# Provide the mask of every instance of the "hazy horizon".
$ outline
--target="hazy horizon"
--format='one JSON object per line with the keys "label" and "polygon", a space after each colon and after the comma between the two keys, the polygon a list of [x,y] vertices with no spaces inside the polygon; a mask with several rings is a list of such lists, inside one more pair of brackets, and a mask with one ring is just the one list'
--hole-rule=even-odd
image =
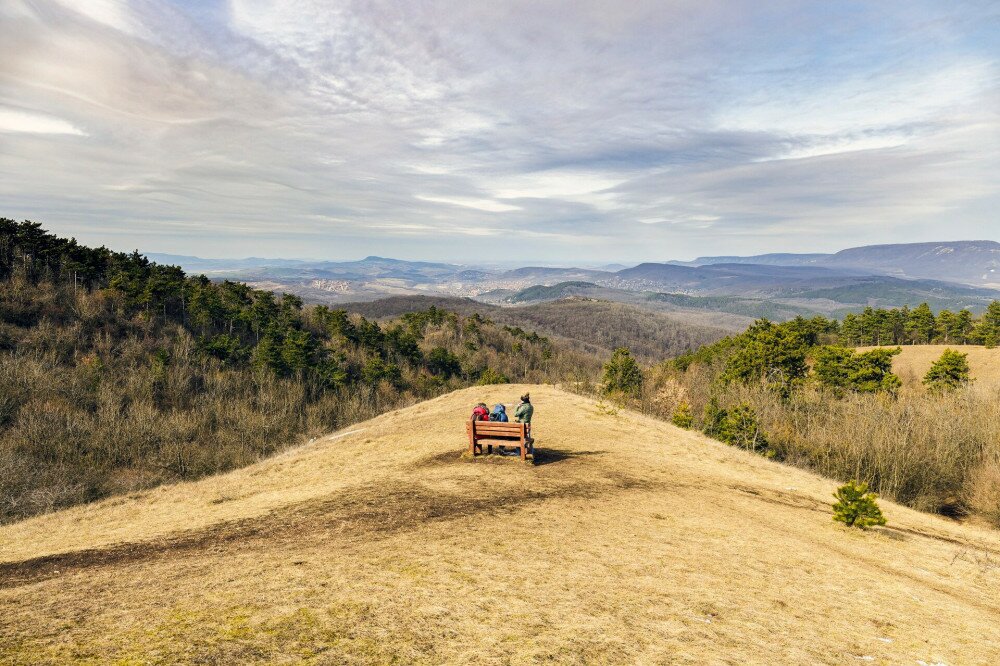
{"label": "hazy horizon", "polygon": [[90,245],[210,258],[289,257],[348,260],[372,255],[453,263],[591,265],[784,252],[814,253],[884,243],[1000,238],[1000,187],[1000,5],[990,2],[772,3],[692,1],[613,3],[595,1],[506,4],[349,2],[333,8],[318,0],[290,3],[265,0],[7,0],[0,9],[0,215],[34,220]]}
{"label": "hazy horizon", "polygon": [[[643,263],[663,263],[673,261],[691,262],[701,258],[725,256],[742,257],[776,255],[787,254],[791,255],[834,254],[842,250],[847,250],[865,246],[848,246],[829,252],[773,252],[767,251],[750,254],[716,254],[704,253],[692,256],[678,257],[673,256],[635,260],[616,260],[612,257],[605,260],[584,260],[575,262],[571,260],[555,261],[543,258],[535,259],[528,258],[499,261],[484,260],[476,262],[462,261],[448,261],[422,257],[389,256],[371,253],[360,256],[332,257],[320,256],[272,256],[244,255],[222,256],[192,255],[168,252],[144,251],[140,248],[111,248],[121,251],[129,251],[138,249],[142,254],[180,257],[210,261],[214,260],[227,261],[259,260],[266,261],[333,262],[349,262],[375,258],[415,262],[476,266],[491,266],[522,267],[530,265],[540,266],[592,268],[604,266],[621,265],[630,266]],[[989,239],[967,239],[947,241],[925,241],[931,244],[991,242],[1000,242]],[[908,243],[896,243],[891,245],[905,245]]]}

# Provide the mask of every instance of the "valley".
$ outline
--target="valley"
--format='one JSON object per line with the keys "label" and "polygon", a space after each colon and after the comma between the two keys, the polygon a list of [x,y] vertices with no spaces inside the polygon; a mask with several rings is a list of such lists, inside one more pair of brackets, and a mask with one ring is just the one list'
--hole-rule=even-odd
{"label": "valley", "polygon": [[240,280],[262,289],[289,291],[313,303],[342,303],[376,300],[393,296],[415,296],[467,298],[506,307],[577,297],[625,303],[653,311],[670,312],[692,323],[737,329],[762,316],[781,321],[798,316],[822,315],[840,317],[867,307],[896,307],[926,302],[936,309],[969,309],[977,313],[1000,294],[992,274],[1000,264],[1000,245],[986,241],[861,247],[834,254],[780,254],[743,257],[705,257],[689,262],[646,263],[614,270],[566,267],[523,267],[511,269],[396,260],[374,257],[349,262],[250,259],[242,260],[214,260],[154,254],[159,261],[175,261],[184,268],[205,272],[214,279]]}

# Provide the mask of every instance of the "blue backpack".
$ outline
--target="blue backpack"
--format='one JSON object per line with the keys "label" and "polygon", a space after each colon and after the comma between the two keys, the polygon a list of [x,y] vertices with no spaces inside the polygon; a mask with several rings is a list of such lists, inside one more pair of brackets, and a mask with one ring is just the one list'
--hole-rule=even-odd
{"label": "blue backpack", "polygon": [[492,411],[489,416],[489,421],[504,422],[508,422],[509,420],[506,413],[504,404],[497,404]]}

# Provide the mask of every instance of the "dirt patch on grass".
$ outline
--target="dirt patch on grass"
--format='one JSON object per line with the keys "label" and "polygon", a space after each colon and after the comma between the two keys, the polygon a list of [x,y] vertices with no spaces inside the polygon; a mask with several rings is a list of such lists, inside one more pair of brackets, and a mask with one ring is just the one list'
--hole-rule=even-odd
{"label": "dirt patch on grass", "polygon": [[[299,542],[311,538],[375,538],[408,530],[430,521],[445,521],[477,515],[495,515],[517,510],[526,505],[556,499],[589,499],[608,498],[609,494],[665,488],[664,484],[611,471],[604,476],[585,480],[573,477],[561,482],[521,484],[492,480],[478,483],[469,493],[458,494],[441,492],[416,484],[388,487],[378,484],[367,484],[330,498],[271,513],[262,517],[231,522],[167,538],[78,551],[0,564],[0,589],[11,588],[85,569],[149,561],[162,557],[232,548],[253,548],[262,541],[274,542],[283,539],[293,539]],[[422,460],[423,465],[462,464],[468,460],[449,452]]]}

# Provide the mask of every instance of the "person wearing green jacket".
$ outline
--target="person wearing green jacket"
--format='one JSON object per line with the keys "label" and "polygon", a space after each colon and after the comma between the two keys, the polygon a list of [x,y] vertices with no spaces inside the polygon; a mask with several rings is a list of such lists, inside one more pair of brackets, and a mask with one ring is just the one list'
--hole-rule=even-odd
{"label": "person wearing green jacket", "polygon": [[534,409],[530,401],[530,394],[526,393],[520,397],[521,402],[517,407],[514,415],[516,422],[527,424],[526,430],[527,440],[531,445],[531,451],[534,455],[533,444],[533,439],[531,436],[531,421]]}

